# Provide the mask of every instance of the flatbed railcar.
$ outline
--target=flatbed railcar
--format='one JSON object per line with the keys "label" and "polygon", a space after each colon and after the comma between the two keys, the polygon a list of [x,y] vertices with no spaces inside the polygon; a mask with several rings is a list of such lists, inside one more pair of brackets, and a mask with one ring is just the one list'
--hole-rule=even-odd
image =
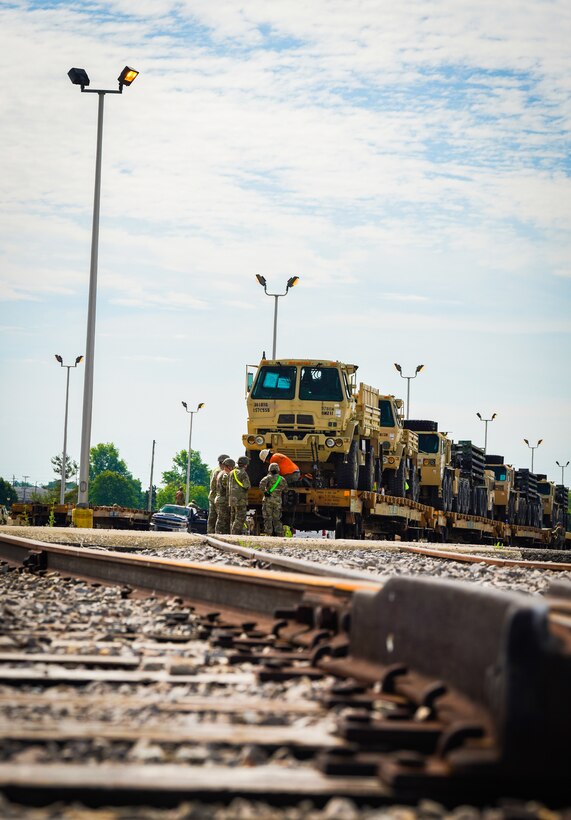
{"label": "flatbed railcar", "polygon": [[[444,511],[406,498],[385,495],[372,491],[302,487],[292,487],[284,494],[282,521],[293,530],[326,530],[335,533],[335,538],[395,540],[443,542],[448,541],[474,544],[528,546],[559,548],[571,547],[570,541],[551,529],[516,525],[479,516]],[[251,488],[248,495],[254,533],[264,532],[261,511],[262,493],[258,488]]]}

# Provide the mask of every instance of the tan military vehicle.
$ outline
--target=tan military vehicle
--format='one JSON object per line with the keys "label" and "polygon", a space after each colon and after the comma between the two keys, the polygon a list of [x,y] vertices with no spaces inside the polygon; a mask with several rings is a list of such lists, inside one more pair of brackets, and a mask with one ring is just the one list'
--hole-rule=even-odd
{"label": "tan military vehicle", "polygon": [[494,475],[493,500],[494,508],[494,519],[512,524],[516,522],[518,506],[518,494],[515,484],[515,469],[513,466],[504,464],[504,457],[500,455],[487,455],[485,456],[487,470],[491,470]]}
{"label": "tan military vehicle", "polygon": [[470,504],[470,486],[468,481],[460,477],[460,470],[452,468],[452,442],[445,433],[438,431],[438,423],[430,420],[405,420],[404,426],[416,432],[418,437],[418,463],[420,483],[419,501],[444,511],[468,512]]}
{"label": "tan military vehicle", "polygon": [[554,527],[558,525],[564,526],[566,522],[566,510],[567,504],[562,505],[561,490],[566,489],[548,480],[546,474],[537,474],[537,489],[541,499],[543,515],[543,527]]}
{"label": "tan military vehicle", "polygon": [[356,372],[358,366],[335,361],[313,360],[264,360],[256,367],[249,367],[247,371],[247,434],[243,436],[244,447],[251,460],[249,470],[255,483],[265,471],[258,457],[263,448],[288,455],[315,486],[370,490],[383,488],[387,495],[418,497],[418,472],[416,462],[419,438],[414,432],[403,428],[402,412],[403,402],[391,395],[383,395],[377,389],[361,383],[357,387]]}

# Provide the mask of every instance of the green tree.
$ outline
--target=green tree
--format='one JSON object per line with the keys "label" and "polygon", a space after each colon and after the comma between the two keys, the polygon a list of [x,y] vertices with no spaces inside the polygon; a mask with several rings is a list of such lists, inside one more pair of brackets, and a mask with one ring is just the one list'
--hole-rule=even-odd
{"label": "green tree", "polygon": [[8,507],[13,503],[17,501],[17,494],[15,490],[9,482],[0,477],[0,503]]}
{"label": "green tree", "polygon": [[[77,473],[79,469],[79,465],[66,454],[66,463],[65,478],[66,480]],[[51,458],[51,464],[56,475],[59,476],[61,482],[62,466],[62,455],[57,455]]]}
{"label": "green tree", "polygon": [[120,458],[118,448],[112,443],[100,443],[90,449],[90,482],[103,472],[113,472],[132,479],[132,475],[128,469],[124,460]]}
{"label": "green tree", "polygon": [[140,482],[115,471],[107,470],[101,472],[91,481],[89,491],[89,500],[91,504],[106,506],[116,504],[123,507],[136,508],[140,506],[141,498],[141,491]]}
{"label": "green tree", "polygon": [[[166,485],[186,486],[186,478],[188,459],[188,451],[182,450],[173,457],[173,465],[171,469],[162,473],[162,481]],[[190,466],[190,484],[196,486],[208,487],[210,479],[210,471],[208,466],[202,460],[199,451],[193,450],[191,455]]]}
{"label": "green tree", "polygon": [[[180,481],[173,484],[168,484],[158,490],[156,498],[156,503],[159,508],[166,504],[174,504],[176,492],[181,483]],[[198,507],[204,509],[208,509],[208,488],[201,485],[197,485],[189,484],[189,501],[195,501]],[[185,482],[181,485],[185,488]]]}

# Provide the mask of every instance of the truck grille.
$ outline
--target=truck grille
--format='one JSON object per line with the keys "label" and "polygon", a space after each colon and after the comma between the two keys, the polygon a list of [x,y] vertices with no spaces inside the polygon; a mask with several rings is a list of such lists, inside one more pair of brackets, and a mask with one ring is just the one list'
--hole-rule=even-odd
{"label": "truck grille", "polygon": [[[296,423],[296,416],[293,414],[280,414],[278,417],[278,426],[295,425]],[[297,414],[297,425],[304,426],[314,427],[314,418],[312,415],[302,414]]]}

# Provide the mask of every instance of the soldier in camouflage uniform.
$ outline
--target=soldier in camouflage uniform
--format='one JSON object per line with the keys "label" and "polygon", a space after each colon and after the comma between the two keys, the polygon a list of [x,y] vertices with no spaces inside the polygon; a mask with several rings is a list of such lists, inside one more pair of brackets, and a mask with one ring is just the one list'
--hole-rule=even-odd
{"label": "soldier in camouflage uniform", "polygon": [[251,485],[246,469],[249,463],[249,458],[243,456],[238,459],[237,467],[229,473],[228,482],[228,495],[230,511],[230,532],[233,534],[243,534],[247,510],[247,502],[248,490]]}
{"label": "soldier in camouflage uniform", "polygon": [[221,454],[218,458],[218,468],[214,469],[211,474],[208,500],[209,502],[209,510],[207,526],[207,533],[214,534],[216,530],[216,524],[217,516],[215,504],[216,492],[216,480],[222,469],[222,464],[225,459],[230,457],[226,454]]}
{"label": "soldier in camouflage uniform", "polygon": [[234,460],[230,458],[226,458],[222,464],[222,468],[216,480],[216,491],[215,504],[217,520],[216,521],[215,533],[220,534],[230,534],[230,513],[228,495],[228,482],[229,474],[236,466]]}
{"label": "soldier in camouflage uniform", "polygon": [[282,506],[282,493],[288,489],[287,481],[280,475],[280,467],[275,463],[269,464],[269,472],[260,482],[259,486],[262,493],[262,512],[264,523],[264,531],[266,535],[274,535],[283,536],[284,532],[281,520]]}

